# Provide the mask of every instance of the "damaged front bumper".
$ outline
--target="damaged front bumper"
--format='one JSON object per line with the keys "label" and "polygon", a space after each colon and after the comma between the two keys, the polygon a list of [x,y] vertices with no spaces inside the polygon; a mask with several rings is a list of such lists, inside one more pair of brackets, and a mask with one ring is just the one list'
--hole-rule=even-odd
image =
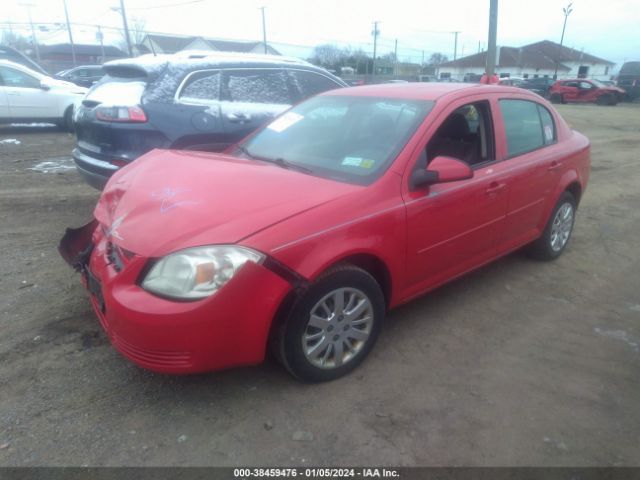
{"label": "damaged front bumper", "polygon": [[159,372],[178,374],[202,372],[263,362],[271,324],[278,307],[292,288],[291,284],[269,266],[247,263],[225,287],[212,296],[196,301],[176,301],[156,296],[141,287],[140,282],[151,260],[132,253],[121,257],[122,262],[117,262],[118,252],[125,252],[112,242],[96,220],[82,227],[67,230],[59,245],[60,255],[74,268],[82,274],[83,284],[90,293],[90,300],[101,324],[112,344],[120,353],[141,367]]}

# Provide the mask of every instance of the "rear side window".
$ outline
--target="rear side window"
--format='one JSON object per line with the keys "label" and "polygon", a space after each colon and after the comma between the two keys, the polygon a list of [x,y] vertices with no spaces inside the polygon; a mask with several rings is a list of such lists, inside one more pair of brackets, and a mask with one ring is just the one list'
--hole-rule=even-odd
{"label": "rear side window", "polygon": [[237,102],[272,104],[291,104],[292,102],[286,71],[280,70],[258,70],[249,69],[245,70],[231,70],[225,71],[223,84],[221,91],[221,99],[226,101]]}
{"label": "rear side window", "polygon": [[556,142],[556,131],[555,126],[552,115],[550,113],[546,108],[539,104],[537,105],[540,116],[543,132],[543,136],[544,144],[548,145]]}
{"label": "rear side window", "polygon": [[503,118],[507,143],[508,156],[511,157],[534,150],[549,144],[554,143],[556,134],[553,120],[548,110],[535,102],[523,100],[506,99],[499,102]]}
{"label": "rear side window", "polygon": [[204,71],[200,72],[196,72],[187,77],[186,81],[179,94],[179,99],[185,101],[215,101],[219,100],[220,96],[221,75],[220,71]]}
{"label": "rear side window", "polygon": [[336,82],[323,75],[313,72],[298,70],[292,70],[291,72],[303,98],[307,98],[326,91],[341,87]]}

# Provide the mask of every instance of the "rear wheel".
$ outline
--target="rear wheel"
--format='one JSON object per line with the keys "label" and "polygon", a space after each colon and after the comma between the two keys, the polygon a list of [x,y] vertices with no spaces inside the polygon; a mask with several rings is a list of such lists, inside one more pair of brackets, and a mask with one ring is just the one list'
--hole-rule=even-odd
{"label": "rear wheel", "polygon": [[572,233],[574,223],[576,208],[576,201],[571,193],[565,191],[561,196],[553,210],[542,234],[538,239],[529,246],[528,252],[535,258],[542,260],[553,260],[557,258],[562,254],[568,243]]}
{"label": "rear wheel", "polygon": [[61,121],[57,122],[58,127],[68,132],[73,133],[75,130],[73,120],[73,105],[67,108]]}
{"label": "rear wheel", "polygon": [[346,264],[335,267],[323,275],[309,288],[294,305],[286,321],[279,331],[278,346],[279,356],[290,372],[298,379],[308,382],[317,382],[333,380],[347,374],[359,365],[371,350],[378,336],[385,312],[384,294],[376,281],[367,271],[351,265]]}
{"label": "rear wheel", "polygon": [[562,95],[557,93],[553,93],[550,97],[550,101],[555,104],[564,103]]}

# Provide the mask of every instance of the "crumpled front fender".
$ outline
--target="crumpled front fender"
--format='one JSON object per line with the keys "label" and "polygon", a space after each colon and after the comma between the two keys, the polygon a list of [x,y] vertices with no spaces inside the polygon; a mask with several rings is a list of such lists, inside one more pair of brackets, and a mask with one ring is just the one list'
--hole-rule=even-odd
{"label": "crumpled front fender", "polygon": [[98,221],[94,218],[92,221],[78,228],[67,228],[65,233],[58,245],[58,251],[64,260],[77,271],[82,271],[88,263],[93,247],[92,237],[95,230],[98,226]]}

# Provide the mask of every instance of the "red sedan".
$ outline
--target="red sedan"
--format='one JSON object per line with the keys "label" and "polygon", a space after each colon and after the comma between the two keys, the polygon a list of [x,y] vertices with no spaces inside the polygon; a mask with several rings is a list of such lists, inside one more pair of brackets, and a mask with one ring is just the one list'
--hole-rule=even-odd
{"label": "red sedan", "polygon": [[387,311],[525,245],[537,258],[555,259],[566,249],[573,227],[576,209],[587,184],[590,164],[589,141],[570,128],[548,103],[539,96],[515,87],[420,83],[367,86],[332,91],[299,104],[224,154],[153,150],[117,173],[108,183],[95,210],[95,221],[77,230],[68,230],[59,247],[63,257],[81,271],[95,310],[114,346],[126,357],[145,368],[168,373],[200,372],[262,362],[269,346],[293,375],[304,381],[323,381],[340,377],[361,363],[374,345]]}
{"label": "red sedan", "polygon": [[574,79],[556,81],[549,90],[549,98],[554,103],[596,103],[600,105],[616,105],[626,94],[625,90],[615,86],[607,85],[596,80]]}

